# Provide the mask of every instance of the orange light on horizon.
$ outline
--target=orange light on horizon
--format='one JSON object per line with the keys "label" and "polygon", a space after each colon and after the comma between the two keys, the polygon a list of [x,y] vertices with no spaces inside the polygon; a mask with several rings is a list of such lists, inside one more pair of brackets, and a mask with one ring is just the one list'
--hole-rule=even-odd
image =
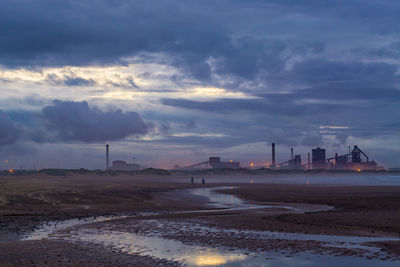
{"label": "orange light on horizon", "polygon": [[254,163],[252,161],[250,164],[250,167],[254,167]]}
{"label": "orange light on horizon", "polygon": [[11,173],[14,173],[14,170],[13,169],[9,169],[10,174]]}
{"label": "orange light on horizon", "polygon": [[357,169],[358,172],[361,172],[361,169]]}

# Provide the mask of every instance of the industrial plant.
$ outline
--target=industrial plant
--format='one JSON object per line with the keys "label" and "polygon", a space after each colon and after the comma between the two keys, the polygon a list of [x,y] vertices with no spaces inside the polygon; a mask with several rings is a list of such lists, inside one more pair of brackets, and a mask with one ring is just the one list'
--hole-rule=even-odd
{"label": "industrial plant", "polygon": [[272,164],[268,166],[271,169],[280,169],[303,170],[301,169],[309,170],[313,169],[338,170],[351,170],[355,171],[372,170],[383,170],[384,168],[380,166],[375,162],[370,160],[366,153],[365,153],[355,144],[352,151],[349,145],[349,152],[346,154],[339,155],[336,153],[334,157],[326,158],[326,149],[318,147],[312,150],[312,154],[310,159],[310,153],[308,153],[308,158],[307,163],[303,164],[302,162],[301,155],[294,155],[293,148],[291,148],[291,156],[289,160],[276,164],[275,159],[275,143],[272,143]]}
{"label": "industrial plant", "polygon": [[110,167],[109,164],[109,146],[107,143],[106,148],[106,170],[121,171],[136,171],[141,170],[141,165],[134,163],[136,162],[130,163],[125,162],[127,161],[120,160],[116,160],[112,161],[112,165]]}
{"label": "industrial plant", "polygon": [[[311,154],[307,152],[307,162],[303,163],[301,155],[294,153],[294,148],[291,148],[289,159],[280,163],[276,163],[276,150],[275,143],[272,143],[272,160],[270,165],[262,167],[272,170],[350,170],[354,171],[375,170],[385,170],[375,162],[370,160],[369,156],[356,145],[354,145],[352,151],[350,145],[348,153],[339,155],[337,152],[334,157],[326,158],[326,149],[318,147],[311,150]],[[221,161],[220,157],[212,156],[206,161],[183,167],[175,166],[175,170],[186,170],[209,169],[241,169],[240,162],[232,160],[228,161]],[[106,145],[106,170],[125,171],[134,171],[141,170],[142,166],[133,162],[132,164],[122,160],[113,160],[111,167],[109,164],[109,145]],[[252,168],[254,163],[251,163]]]}
{"label": "industrial plant", "polygon": [[[345,154],[339,155],[336,153],[334,157],[326,158],[326,149],[324,149],[319,147],[312,149],[311,154],[307,153],[307,162],[303,163],[301,155],[294,153],[294,148],[291,148],[290,158],[287,160],[276,164],[276,154],[275,143],[272,143],[272,164],[263,167],[273,170],[350,170],[354,171],[375,170],[384,170],[383,166],[379,166],[376,162],[370,160],[370,159],[365,152],[363,152],[356,144],[351,151],[349,145],[349,152]],[[225,162],[218,157],[212,156],[206,161],[181,168],[175,168],[181,170],[192,170],[208,168],[215,169],[237,169],[241,168],[240,163],[232,160]]]}

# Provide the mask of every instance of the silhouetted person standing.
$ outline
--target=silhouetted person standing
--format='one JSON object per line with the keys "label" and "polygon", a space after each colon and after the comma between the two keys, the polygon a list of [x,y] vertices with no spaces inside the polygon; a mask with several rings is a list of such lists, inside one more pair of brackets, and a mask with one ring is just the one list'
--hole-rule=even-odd
{"label": "silhouetted person standing", "polygon": [[202,184],[205,184],[205,178],[202,178]]}
{"label": "silhouetted person standing", "polygon": [[194,178],[192,177],[191,177],[191,184],[195,183],[194,182]]}

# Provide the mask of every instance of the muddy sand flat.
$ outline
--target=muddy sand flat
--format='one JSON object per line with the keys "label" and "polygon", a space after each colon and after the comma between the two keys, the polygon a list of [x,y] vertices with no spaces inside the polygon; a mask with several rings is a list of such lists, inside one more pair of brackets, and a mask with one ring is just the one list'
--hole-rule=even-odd
{"label": "muddy sand flat", "polygon": [[[159,176],[98,176],[77,175],[64,177],[41,176],[11,177],[0,177],[0,266],[80,266],[83,262],[95,266],[155,266],[162,263],[166,265],[176,265],[176,262],[135,254],[127,254],[113,248],[91,243],[51,240],[21,241],[21,237],[30,233],[43,222],[115,214],[133,216],[118,223],[108,223],[107,229],[121,228],[125,231],[144,234],[152,232],[146,226],[150,220],[163,223],[173,229],[182,224],[192,224],[200,227],[244,231],[273,231],[291,233],[375,237],[400,237],[400,187],[392,186],[335,186],[264,184],[230,184],[231,188],[219,191],[224,194],[235,195],[251,204],[270,205],[278,205],[275,209],[271,209],[207,212],[197,212],[175,213],[179,211],[195,211],[207,209],[203,198],[188,195],[187,189],[214,186],[226,186],[227,184],[204,185],[174,182],[174,177]],[[364,255],[358,251],[339,248],[324,249],[323,243],[310,240],[300,243],[286,240],[262,242],[246,235],[232,238],[217,234],[200,236],[196,231],[171,233],[158,231],[161,236],[187,243],[210,246],[215,245],[238,249],[271,250],[287,250],[291,253],[298,253],[305,250],[317,253],[328,253],[340,255]],[[396,241],[378,242],[373,245],[386,253],[367,256],[388,260],[398,260],[400,244]],[[301,213],[279,208],[282,204],[301,205],[329,205],[334,210]],[[135,215],[142,212],[162,212],[162,214],[151,214],[139,218]],[[103,229],[105,224],[94,224],[88,228]],[[131,225],[128,231],[124,225]]]}

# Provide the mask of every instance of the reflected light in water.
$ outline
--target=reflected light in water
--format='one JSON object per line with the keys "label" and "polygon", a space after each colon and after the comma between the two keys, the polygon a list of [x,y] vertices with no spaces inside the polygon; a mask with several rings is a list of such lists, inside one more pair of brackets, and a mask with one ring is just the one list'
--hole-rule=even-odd
{"label": "reflected light in water", "polygon": [[196,266],[216,266],[225,264],[229,262],[244,260],[247,258],[245,255],[226,255],[213,253],[209,253],[207,254],[195,256],[192,262],[189,262],[192,264]]}

